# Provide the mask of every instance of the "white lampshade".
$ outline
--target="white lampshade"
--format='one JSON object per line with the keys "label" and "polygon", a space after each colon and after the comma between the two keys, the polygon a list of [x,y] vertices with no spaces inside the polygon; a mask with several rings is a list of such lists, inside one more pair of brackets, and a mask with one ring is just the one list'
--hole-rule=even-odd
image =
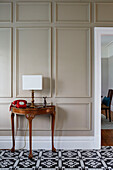
{"label": "white lampshade", "polygon": [[22,78],[22,89],[25,90],[42,90],[42,75],[23,75]]}

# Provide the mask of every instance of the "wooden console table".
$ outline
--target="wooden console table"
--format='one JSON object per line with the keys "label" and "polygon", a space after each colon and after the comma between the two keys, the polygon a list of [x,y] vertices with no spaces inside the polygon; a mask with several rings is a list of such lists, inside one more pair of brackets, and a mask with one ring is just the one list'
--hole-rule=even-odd
{"label": "wooden console table", "polygon": [[11,110],[11,116],[12,132],[12,136],[13,148],[12,146],[11,152],[14,152],[15,150],[15,145],[14,130],[14,116],[15,114],[22,115],[26,115],[24,116],[28,119],[29,123],[29,145],[30,149],[29,158],[32,158],[33,157],[32,152],[32,121],[36,115],[48,114],[52,115],[52,151],[54,151],[55,153],[56,150],[54,146],[54,132],[55,116],[56,112],[55,111],[55,106],[53,105],[50,106],[42,107],[29,108],[31,107],[24,108],[20,108],[12,107]]}

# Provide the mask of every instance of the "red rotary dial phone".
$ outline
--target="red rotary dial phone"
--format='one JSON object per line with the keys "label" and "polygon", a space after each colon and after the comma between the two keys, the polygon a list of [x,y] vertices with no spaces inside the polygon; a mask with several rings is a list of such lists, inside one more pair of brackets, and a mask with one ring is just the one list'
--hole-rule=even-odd
{"label": "red rotary dial phone", "polygon": [[14,102],[11,104],[16,105],[17,108],[25,108],[27,103],[27,101],[25,100],[14,100],[16,101],[12,101]]}
{"label": "red rotary dial phone", "polygon": [[25,100],[17,100],[13,101],[10,107],[10,111],[11,109],[11,107],[16,106],[18,108],[26,108],[27,107],[26,103],[27,105],[27,101]]}

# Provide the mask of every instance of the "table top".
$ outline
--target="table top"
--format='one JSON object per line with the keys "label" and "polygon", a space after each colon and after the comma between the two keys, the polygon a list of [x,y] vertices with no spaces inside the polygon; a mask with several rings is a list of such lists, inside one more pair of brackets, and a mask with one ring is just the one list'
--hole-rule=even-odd
{"label": "table top", "polygon": [[11,108],[11,112],[13,113],[26,115],[24,114],[39,114],[37,115],[42,114],[50,114],[48,113],[52,114],[55,110],[55,105],[48,105],[45,107],[42,105],[37,105],[37,106],[33,108],[28,106],[25,108],[17,108],[16,106],[12,106]]}

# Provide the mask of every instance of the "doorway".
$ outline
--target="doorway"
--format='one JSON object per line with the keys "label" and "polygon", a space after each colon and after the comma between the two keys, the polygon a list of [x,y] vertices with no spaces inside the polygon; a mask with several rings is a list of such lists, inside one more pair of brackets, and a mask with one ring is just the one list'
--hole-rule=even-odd
{"label": "doorway", "polygon": [[[105,96],[107,97],[109,89],[113,89],[113,82],[111,76],[112,78],[112,71],[113,67],[111,68],[112,63],[113,49],[113,28],[111,27],[96,27],[95,30],[95,84],[95,100],[98,100],[94,102],[97,107],[97,110],[95,106],[95,108],[95,113],[99,119],[98,121],[97,128],[99,128],[98,135],[99,135],[100,143],[101,145],[105,146],[109,146],[113,145],[113,140],[112,142],[113,134],[113,121],[112,124],[109,120],[108,113],[107,111],[107,119],[106,116],[105,111],[102,111],[101,113],[101,103],[102,103]],[[113,118],[112,113],[113,115],[112,110],[113,112],[112,102],[111,103],[111,122]],[[98,96],[98,97],[96,96],[97,94]],[[97,115],[98,114],[100,115]]]}

